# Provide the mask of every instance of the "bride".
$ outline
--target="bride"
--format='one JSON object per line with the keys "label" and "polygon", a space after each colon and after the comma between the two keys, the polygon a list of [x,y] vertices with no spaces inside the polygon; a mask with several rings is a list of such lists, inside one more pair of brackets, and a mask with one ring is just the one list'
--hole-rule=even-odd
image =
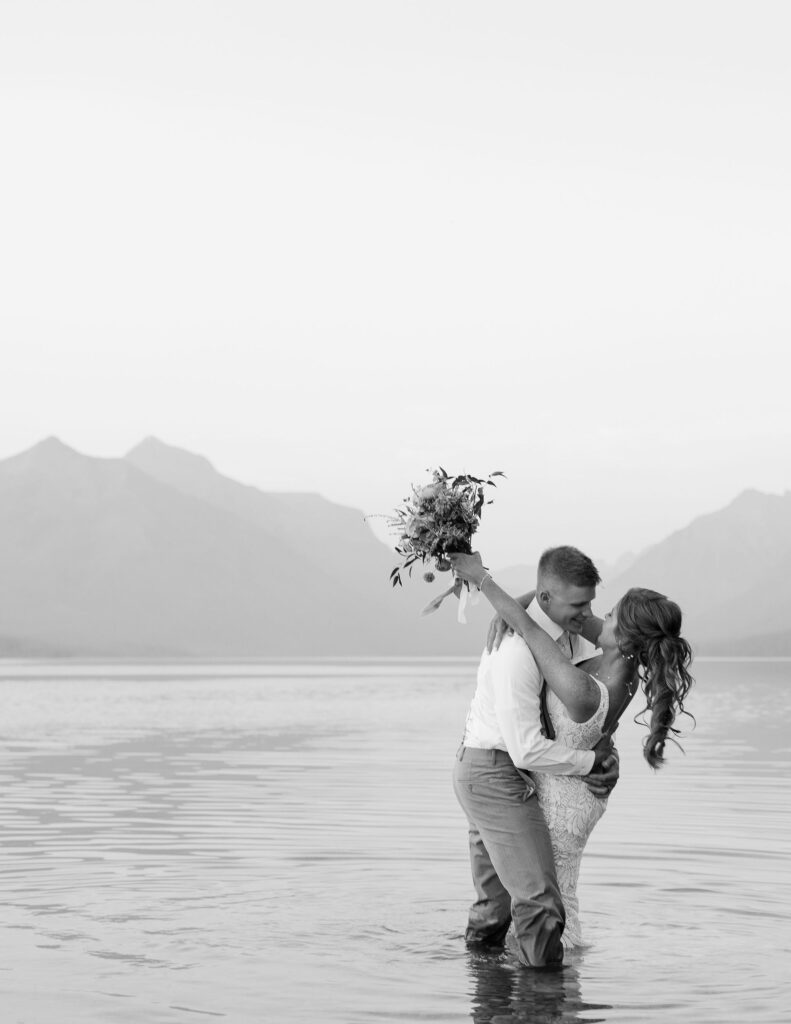
{"label": "bride", "polygon": [[[683,702],[693,681],[688,670],[692,655],[688,642],[680,635],[682,615],[677,604],[653,590],[630,588],[604,620],[591,616],[586,622],[581,634],[599,647],[602,653],[574,667],[520,604],[495,583],[477,554],[448,554],[455,575],[478,587],[499,615],[527,643],[547,684],[547,706],[559,743],[579,749],[590,749],[604,736],[609,735],[641,686],[650,718],[642,750],[649,765],[656,769],[663,765],[665,743],[679,732],[673,725],[677,714],[685,712]],[[566,919],[563,943],[568,949],[582,944],[576,891],[582,854],[593,828],[606,809],[606,800],[593,795],[579,776],[534,773],[537,794],[548,827]],[[590,678],[597,684],[592,692]]]}

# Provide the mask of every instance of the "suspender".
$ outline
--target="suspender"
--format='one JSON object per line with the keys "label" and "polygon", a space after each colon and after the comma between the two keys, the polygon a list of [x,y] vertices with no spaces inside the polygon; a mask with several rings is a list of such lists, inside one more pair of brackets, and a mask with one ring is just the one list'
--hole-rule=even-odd
{"label": "suspender", "polygon": [[547,703],[547,684],[544,679],[540,693],[540,712],[541,730],[546,739],[555,740],[555,731],[548,712]]}
{"label": "suspender", "polygon": [[[547,703],[547,685],[546,680],[543,680],[540,695],[540,712],[541,730],[543,734],[547,739],[554,740],[556,735],[548,712]],[[570,652],[570,656],[573,660],[574,646],[574,638],[572,634],[567,633]]]}

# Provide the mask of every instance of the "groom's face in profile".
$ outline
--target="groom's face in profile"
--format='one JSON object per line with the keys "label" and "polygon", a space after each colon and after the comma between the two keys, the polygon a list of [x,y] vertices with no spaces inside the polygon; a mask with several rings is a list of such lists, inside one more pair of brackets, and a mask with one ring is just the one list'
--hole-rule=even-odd
{"label": "groom's face in profile", "polygon": [[550,619],[563,629],[571,633],[580,633],[586,620],[592,616],[591,604],[596,595],[596,586],[580,586],[566,582],[556,577],[551,577],[539,581],[538,596],[539,604]]}

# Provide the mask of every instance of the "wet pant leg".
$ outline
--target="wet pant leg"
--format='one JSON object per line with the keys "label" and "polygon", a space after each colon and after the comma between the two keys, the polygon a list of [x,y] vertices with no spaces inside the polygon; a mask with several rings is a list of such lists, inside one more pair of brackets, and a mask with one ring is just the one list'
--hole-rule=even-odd
{"label": "wet pant leg", "polygon": [[517,770],[505,752],[461,747],[454,766],[454,791],[470,823],[470,858],[477,898],[471,909],[466,937],[469,942],[497,942],[507,932],[509,916],[513,921],[519,959],[526,965],[536,967],[559,966],[564,958],[561,939],[565,917],[555,870],[549,834],[533,788]]}

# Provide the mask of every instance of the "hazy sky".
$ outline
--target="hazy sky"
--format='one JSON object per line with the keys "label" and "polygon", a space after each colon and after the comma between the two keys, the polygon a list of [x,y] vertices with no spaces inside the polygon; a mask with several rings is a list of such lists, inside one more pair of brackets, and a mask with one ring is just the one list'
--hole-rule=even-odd
{"label": "hazy sky", "polygon": [[437,462],[452,471],[507,472],[480,539],[492,563],[528,561],[547,543],[574,542],[603,559],[652,542],[752,486],[776,492],[791,487],[791,417],[788,400],[791,257],[791,7],[770,2],[590,3],[334,0],[0,1],[0,195],[1,458],[53,434],[89,455],[120,455],[148,434],[204,454],[223,472],[266,489],[311,490],[370,512],[386,512]]}

